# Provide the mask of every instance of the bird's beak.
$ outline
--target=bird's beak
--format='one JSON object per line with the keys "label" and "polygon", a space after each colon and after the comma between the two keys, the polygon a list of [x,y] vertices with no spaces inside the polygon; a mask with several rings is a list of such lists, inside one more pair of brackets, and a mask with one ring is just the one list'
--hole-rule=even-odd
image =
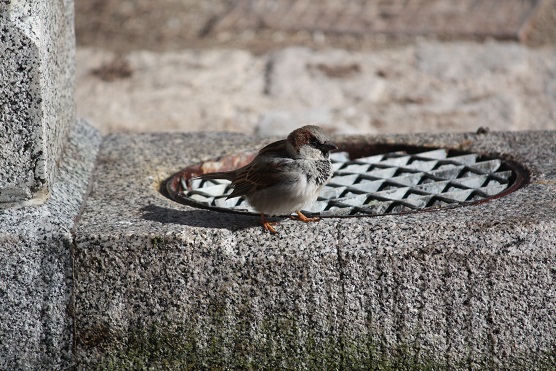
{"label": "bird's beak", "polygon": [[334,144],[330,142],[326,141],[328,142],[326,142],[319,146],[319,149],[324,152],[326,152],[337,149],[339,148]]}

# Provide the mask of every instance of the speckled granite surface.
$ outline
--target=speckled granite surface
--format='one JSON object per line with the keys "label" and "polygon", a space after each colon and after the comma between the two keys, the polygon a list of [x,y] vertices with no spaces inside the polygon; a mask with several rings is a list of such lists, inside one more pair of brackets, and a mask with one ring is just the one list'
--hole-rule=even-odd
{"label": "speckled granite surface", "polygon": [[301,369],[391,367],[509,368],[514,367],[542,368],[555,366],[556,310],[555,274],[556,258],[556,132],[492,133],[482,135],[470,134],[352,137],[345,141],[396,142],[434,147],[450,147],[485,153],[509,154],[531,171],[531,183],[516,192],[484,204],[445,211],[366,218],[326,219],[311,225],[288,220],[281,223],[279,237],[263,233],[255,217],[200,210],[176,203],[159,194],[160,182],[184,166],[227,153],[259,148],[262,142],[243,135],[218,133],[112,135],[106,138],[98,160],[91,191],[76,230],[74,260],[76,357],[81,368],[130,366],[138,367],[247,368],[294,368]]}
{"label": "speckled granite surface", "polygon": [[48,200],[42,205],[0,210],[0,370],[66,369],[73,364],[72,342],[73,336],[72,312],[68,311],[73,283],[71,258],[72,232],[82,206],[102,138],[96,129],[79,120],[70,134],[63,157]]}
{"label": "speckled granite surface", "polygon": [[69,134],[73,129],[76,120],[74,95],[75,73],[75,61],[74,12],[73,1],[68,0],[52,2],[43,0],[28,2],[6,0],[0,3],[0,80],[0,208],[10,206],[5,204],[43,203],[51,191]]}

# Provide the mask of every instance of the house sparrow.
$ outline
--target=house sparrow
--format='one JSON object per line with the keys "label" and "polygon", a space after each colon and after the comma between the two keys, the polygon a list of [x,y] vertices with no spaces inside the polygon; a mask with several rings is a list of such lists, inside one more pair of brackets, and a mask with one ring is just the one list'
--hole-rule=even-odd
{"label": "house sparrow", "polygon": [[265,216],[286,215],[297,212],[297,220],[305,222],[317,221],[319,218],[308,218],[299,211],[312,204],[317,198],[322,187],[332,176],[333,172],[329,156],[330,151],[338,147],[330,142],[327,133],[318,126],[308,125],[297,129],[288,135],[287,139],[274,142],[262,148],[252,162],[241,168],[226,172],[207,173],[198,178],[205,179],[226,179],[231,181],[234,188],[228,198],[245,196],[250,205],[260,213],[263,227],[272,234],[277,233],[272,223],[266,220]]}

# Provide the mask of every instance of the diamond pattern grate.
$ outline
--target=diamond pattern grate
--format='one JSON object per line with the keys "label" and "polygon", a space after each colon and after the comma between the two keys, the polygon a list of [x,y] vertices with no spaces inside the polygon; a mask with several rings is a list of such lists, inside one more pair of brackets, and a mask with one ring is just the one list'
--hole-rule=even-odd
{"label": "diamond pattern grate", "polygon": [[[518,179],[522,178],[514,167],[500,159],[483,159],[480,155],[472,153],[452,155],[445,148],[413,154],[409,154],[402,151],[351,159],[347,152],[332,153],[331,158],[334,170],[334,176],[322,190],[318,199],[307,211],[312,214],[327,217],[393,214],[460,206],[480,202],[509,192],[519,186]],[[232,190],[227,180],[207,180],[191,179],[178,173],[179,190],[167,189],[173,199],[179,202],[203,208],[258,214],[242,197],[227,199]]]}

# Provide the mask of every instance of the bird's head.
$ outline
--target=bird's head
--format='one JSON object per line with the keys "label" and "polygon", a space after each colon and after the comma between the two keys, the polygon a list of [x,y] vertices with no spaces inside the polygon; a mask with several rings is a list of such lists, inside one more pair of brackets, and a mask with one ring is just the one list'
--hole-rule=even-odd
{"label": "bird's head", "polygon": [[327,133],[320,127],[313,125],[307,125],[295,130],[288,135],[287,140],[294,152],[296,158],[304,158],[317,160],[329,158],[329,154],[331,150],[337,149],[337,146],[330,141]]}

